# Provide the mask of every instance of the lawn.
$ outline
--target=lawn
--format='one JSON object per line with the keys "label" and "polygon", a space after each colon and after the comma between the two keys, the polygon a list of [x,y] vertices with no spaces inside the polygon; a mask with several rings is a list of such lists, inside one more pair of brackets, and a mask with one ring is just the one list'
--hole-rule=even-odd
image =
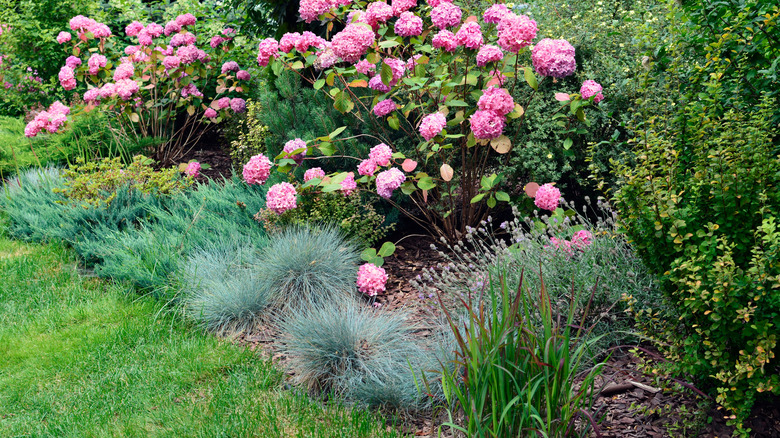
{"label": "lawn", "polygon": [[168,316],[156,301],[129,293],[127,287],[80,275],[72,251],[58,244],[32,245],[0,237],[0,336],[0,436],[22,436],[93,437],[102,436],[247,436],[270,437],[282,436],[355,437],[398,436],[397,432],[386,432],[384,421],[377,416],[339,406],[324,405],[296,392],[284,390],[283,374],[256,353],[204,333]]}

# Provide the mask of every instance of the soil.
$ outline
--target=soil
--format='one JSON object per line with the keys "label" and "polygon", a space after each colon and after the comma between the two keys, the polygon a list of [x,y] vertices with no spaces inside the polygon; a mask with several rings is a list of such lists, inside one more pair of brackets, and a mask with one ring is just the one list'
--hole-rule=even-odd
{"label": "soil", "polygon": [[[726,425],[727,414],[705,395],[686,383],[646,374],[643,369],[653,368],[655,354],[650,346],[642,346],[639,350],[630,348],[616,349],[606,363],[597,386],[601,391],[595,400],[593,417],[599,421],[598,431],[591,435],[608,438],[661,437],[689,437],[722,438],[731,436],[733,428]],[[387,311],[405,310],[409,315],[418,335],[422,337],[431,335],[431,316],[434,310],[431,297],[421,296],[411,283],[422,271],[444,261],[437,251],[430,248],[435,239],[418,233],[409,233],[409,227],[400,227],[410,234],[405,236],[397,232],[387,240],[398,242],[394,256],[387,258],[384,266],[389,276],[386,293],[376,298],[375,302]],[[230,178],[232,170],[229,154],[215,135],[202,138],[200,143],[180,161],[185,162],[193,159],[210,165],[209,169],[202,170],[199,180]],[[780,438],[780,396],[757,401],[754,410],[745,425],[753,430],[749,436],[763,438]],[[232,340],[261,353],[283,366],[287,359],[272,348],[273,341],[279,334],[272,326],[266,326]],[[439,437],[436,425],[445,420],[440,412],[436,417],[407,418],[401,427],[404,432],[421,437]]]}

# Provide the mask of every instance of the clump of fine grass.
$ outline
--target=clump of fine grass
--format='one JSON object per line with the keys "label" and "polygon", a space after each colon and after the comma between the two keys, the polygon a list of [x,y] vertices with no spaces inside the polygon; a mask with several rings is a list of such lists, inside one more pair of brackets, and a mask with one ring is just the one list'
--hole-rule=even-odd
{"label": "clump of fine grass", "polygon": [[265,286],[274,297],[274,304],[277,309],[283,310],[288,308],[349,300],[355,297],[355,284],[359,258],[357,246],[346,239],[337,228],[329,226],[320,227],[290,227],[274,237],[263,250],[260,259],[259,271]]}
{"label": "clump of fine grass", "polygon": [[185,289],[181,304],[186,314],[206,329],[224,335],[246,332],[255,326],[270,303],[272,290],[264,286],[260,279],[257,266],[259,260],[257,248],[246,238],[238,238],[231,236],[221,241],[209,244],[191,254],[184,265],[183,274]]}
{"label": "clump of fine grass", "polygon": [[412,409],[422,409],[430,406],[430,398],[418,390],[413,371],[436,369],[438,362],[436,353],[419,346],[419,341],[413,338],[405,314],[384,312],[360,305],[354,301],[337,302],[331,301],[319,306],[293,309],[288,318],[281,323],[282,338],[281,349],[288,357],[297,382],[314,392],[319,393],[330,391],[350,402],[362,405]]}

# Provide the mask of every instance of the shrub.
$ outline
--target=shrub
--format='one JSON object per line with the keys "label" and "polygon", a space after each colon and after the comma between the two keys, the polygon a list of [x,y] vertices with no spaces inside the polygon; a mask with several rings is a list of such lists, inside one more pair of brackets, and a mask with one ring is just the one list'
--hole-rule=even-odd
{"label": "shrub", "polygon": [[381,312],[358,304],[352,299],[340,301],[328,301],[319,306],[301,307],[294,310],[282,323],[282,350],[290,358],[290,368],[295,372],[295,380],[315,392],[331,391],[351,401],[362,405],[391,407],[405,409],[421,409],[430,405],[430,400],[418,391],[411,368],[418,370],[429,370],[436,365],[435,351],[427,351],[418,346],[419,342],[413,338],[404,314]]}
{"label": "shrub", "polygon": [[274,307],[283,309],[321,305],[327,302],[341,302],[355,299],[355,278],[359,258],[356,245],[346,240],[336,228],[327,226],[321,227],[292,227],[275,236],[263,250],[260,257],[261,262],[258,268],[264,283],[263,287],[270,289],[275,299]]}
{"label": "shrub", "polygon": [[225,129],[225,138],[236,138],[230,141],[230,154],[232,163],[236,166],[242,166],[249,161],[252,156],[262,153],[267,153],[267,147],[266,142],[270,134],[268,126],[263,125],[259,120],[259,115],[262,111],[262,107],[254,100],[247,100],[247,112],[239,115],[229,122]]}
{"label": "shrub", "polygon": [[184,264],[182,275],[185,288],[182,299],[182,305],[186,314],[208,330],[224,335],[232,335],[242,333],[252,329],[262,316],[260,312],[266,309],[272,300],[271,289],[261,287],[262,282],[257,271],[258,259],[257,248],[250,238],[227,235],[217,242],[210,244],[191,253]]}
{"label": "shrub", "polygon": [[[555,306],[542,281],[540,289],[532,291],[521,281],[516,292],[510,290],[500,271],[498,277],[487,278],[486,291],[477,297],[471,295],[465,301],[465,322],[460,319],[460,315],[439,300],[457,344],[453,368],[444,367],[442,373],[444,395],[448,403],[449,422],[444,425],[472,436],[520,436],[531,432],[548,437],[561,437],[585,433],[596,424],[590,412],[595,394],[595,378],[600,374],[603,363],[581,370],[590,359],[590,347],[598,338],[589,338],[588,331],[577,325],[573,304],[567,308]],[[457,405],[466,417],[462,425],[454,421],[451,407]]]}

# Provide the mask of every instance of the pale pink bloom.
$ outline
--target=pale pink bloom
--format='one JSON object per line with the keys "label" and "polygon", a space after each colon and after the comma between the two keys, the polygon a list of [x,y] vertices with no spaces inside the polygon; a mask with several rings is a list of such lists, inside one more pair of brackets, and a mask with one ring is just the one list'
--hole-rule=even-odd
{"label": "pale pink bloom", "polygon": [[140,89],[139,85],[136,81],[129,79],[122,79],[116,82],[116,92],[119,97],[125,101],[130,100],[133,94],[137,93]]}
{"label": "pale pink bloom", "polygon": [[72,37],[72,35],[68,32],[63,31],[58,34],[58,35],[56,39],[59,44],[62,44],[66,42],[71,41]]}
{"label": "pale pink bloom", "polygon": [[443,3],[450,3],[453,1],[449,0],[427,0],[427,3],[430,7],[434,8],[438,6]]}
{"label": "pale pink bloom", "polygon": [[524,15],[517,15],[510,12],[502,18],[497,27],[498,34],[499,38],[498,43],[503,49],[513,53],[518,53],[520,49],[530,45],[532,40],[536,37],[537,31],[537,25],[535,21]]}
{"label": "pale pink bloom", "polygon": [[196,178],[200,175],[201,165],[199,162],[195,161],[189,163],[184,172],[185,174],[186,175],[191,177]]}
{"label": "pale pink bloom", "polygon": [[132,78],[134,74],[134,66],[130,63],[123,63],[116,67],[113,77],[114,81],[117,81],[121,79],[125,79]]}
{"label": "pale pink bloom", "polygon": [[458,43],[455,34],[448,30],[441,30],[435,35],[432,40],[432,44],[434,48],[439,48],[449,52],[453,52],[457,47]]}
{"label": "pale pink bloom", "polygon": [[247,184],[253,185],[256,184],[263,184],[269,178],[272,165],[271,161],[263,154],[259,154],[250,158],[250,160],[244,165],[242,175]]}
{"label": "pale pink bloom", "polygon": [[471,129],[476,139],[494,139],[502,135],[505,124],[505,117],[493,111],[478,110],[470,117]]}
{"label": "pale pink bloom", "polygon": [[575,50],[573,46],[565,40],[556,40],[545,38],[535,45],[532,51],[532,61],[536,72],[540,75],[558,78],[562,78],[573,74],[576,69]]}
{"label": "pale pink bloom", "polygon": [[137,21],[133,21],[133,22],[126,26],[125,31],[127,36],[132,37],[137,36],[139,32],[143,29],[144,29],[144,25],[141,23]]}
{"label": "pale pink bloom", "polygon": [[585,230],[582,230],[575,232],[571,239],[571,242],[573,246],[580,250],[584,250],[584,249],[592,244],[592,240],[593,236],[589,231]]}
{"label": "pale pink bloom", "polygon": [[419,128],[420,133],[428,142],[442,131],[446,125],[446,117],[441,113],[437,112],[428,115],[423,118]]}
{"label": "pale pink bloom", "polygon": [[188,45],[180,47],[176,50],[176,55],[180,60],[181,63],[186,64],[191,64],[198,60],[202,57],[201,53],[202,51],[195,46],[191,45]]}
{"label": "pale pink bloom", "polygon": [[512,97],[506,89],[494,87],[489,87],[483,91],[482,95],[479,99],[477,104],[479,109],[492,111],[502,116],[504,116],[514,110],[514,102]]}
{"label": "pale pink bloom", "polygon": [[142,29],[137,36],[139,44],[142,46],[151,46],[153,43],[153,38],[148,32],[146,29]]}
{"label": "pale pink bloom", "polygon": [[175,56],[166,56],[163,60],[163,66],[164,66],[166,70],[171,70],[176,68],[180,66],[181,61],[179,57]]}
{"label": "pale pink bloom", "polygon": [[365,14],[365,21],[373,27],[379,23],[384,23],[393,16],[393,10],[391,6],[386,3],[379,1],[368,4]]}
{"label": "pale pink bloom", "polygon": [[315,69],[320,70],[326,69],[338,63],[339,59],[331,49],[327,48],[328,49],[317,51],[317,59],[314,64]]}
{"label": "pale pink bloom", "polygon": [[62,67],[60,71],[58,76],[60,82],[64,89],[71,90],[75,88],[76,84],[74,70],[66,65]]}
{"label": "pale pink bloom", "polygon": [[489,23],[499,23],[504,16],[511,13],[507,6],[501,3],[497,3],[488,8],[483,14],[483,18],[484,22]]}
{"label": "pale pink bloom", "polygon": [[394,30],[397,35],[404,37],[417,36],[421,34],[423,29],[423,23],[422,19],[411,12],[403,12],[394,25]]}
{"label": "pale pink bloom", "polygon": [[497,62],[502,60],[504,55],[501,49],[495,46],[491,45],[485,45],[480,48],[476,58],[478,66],[483,66],[491,62]]}
{"label": "pale pink bloom", "polygon": [[164,30],[163,26],[160,25],[156,23],[149,23],[151,24],[147,25],[145,29],[150,36],[154,38],[160,37],[163,34]]}
{"label": "pale pink bloom", "polygon": [[431,19],[433,24],[440,29],[457,26],[461,23],[462,12],[459,7],[451,3],[441,3],[432,9],[431,14]]}
{"label": "pale pink bloom", "polygon": [[164,35],[167,36],[180,32],[182,28],[176,21],[169,21],[165,26],[164,31]]}
{"label": "pale pink bloom", "polygon": [[355,63],[365,54],[367,49],[375,40],[375,33],[363,25],[357,24],[350,24],[332,38],[332,48],[336,56],[349,63]]}
{"label": "pale pink bloom", "polygon": [[140,50],[140,46],[130,45],[124,49],[124,53],[129,56],[131,56],[138,52]]}
{"label": "pale pink bloom", "polygon": [[375,296],[386,290],[386,283],[389,277],[384,269],[368,262],[359,267],[356,283],[359,291],[369,296]]}
{"label": "pale pink bloom", "polygon": [[269,189],[266,195],[266,207],[278,214],[281,214],[288,210],[293,209],[297,207],[297,194],[294,186],[287,182],[283,182],[274,185]]}
{"label": "pale pink bloom", "polygon": [[456,34],[456,38],[458,45],[460,45],[470,49],[478,49],[483,43],[483,38],[479,24],[476,22],[467,22],[462,25]]}
{"label": "pale pink bloom", "polygon": [[51,114],[61,114],[66,115],[70,114],[71,111],[69,107],[63,104],[60,101],[56,101],[49,107],[48,112]]}
{"label": "pale pink bloom", "polygon": [[176,17],[175,22],[181,26],[186,26],[195,24],[197,20],[195,16],[189,13],[185,13],[187,14],[180,15]]}
{"label": "pale pink bloom", "polygon": [[340,184],[342,193],[346,196],[350,196],[355,191],[357,187],[357,183],[354,179],[354,172],[349,172],[345,178]]}
{"label": "pale pink bloom", "polygon": [[408,11],[417,5],[417,0],[391,0],[391,5],[394,15],[398,16],[402,13]]}
{"label": "pale pink bloom", "polygon": [[378,174],[376,180],[377,192],[379,196],[387,199],[391,198],[393,191],[399,188],[405,180],[407,178],[402,171],[396,168],[391,168]]}
{"label": "pale pink bloom", "polygon": [[315,167],[315,168],[308,169],[304,174],[304,182],[308,182],[310,180],[314,179],[318,179],[322,180],[325,176],[326,175],[324,171],[319,167]]}
{"label": "pale pink bloom", "polygon": [[[306,142],[299,138],[296,138],[285,143],[285,145],[282,150],[287,154],[288,158],[292,159],[299,165],[303,162],[303,158],[307,153],[307,147]],[[290,155],[295,151],[303,148],[303,151],[298,153],[294,155]]]}
{"label": "pale pink bloom", "polygon": [[557,209],[561,195],[560,190],[550,183],[546,183],[540,187],[535,194],[534,203],[537,207],[545,210],[554,211]]}
{"label": "pale pink bloom", "polygon": [[602,93],[602,86],[594,80],[587,80],[583,82],[580,91],[580,93],[583,99],[588,99],[594,95],[594,103],[597,104],[602,101],[604,97]]}
{"label": "pale pink bloom", "polygon": [[91,103],[93,103],[99,100],[100,98],[100,90],[96,88],[95,88],[88,90],[84,93],[83,97],[84,101]]}
{"label": "pale pink bloom", "polygon": [[107,59],[105,56],[98,54],[92,54],[88,61],[89,71],[89,75],[97,75],[100,68],[105,67],[107,63]]}
{"label": "pale pink bloom", "polygon": [[329,0],[301,0],[299,4],[299,12],[300,18],[309,23],[317,19],[321,15],[327,12],[331,9],[332,5]]}
{"label": "pale pink bloom", "polygon": [[375,163],[380,166],[385,166],[389,165],[392,158],[392,151],[390,147],[383,143],[381,143],[370,149],[369,155],[369,159]]}
{"label": "pale pink bloom", "polygon": [[358,167],[358,171],[359,175],[366,176],[372,176],[378,167],[375,161],[371,159],[367,159],[360,162]]}
{"label": "pale pink bloom", "polygon": [[74,69],[82,64],[82,60],[78,57],[74,56],[69,56],[66,60],[65,64],[72,69]]}
{"label": "pale pink bloom", "polygon": [[193,34],[189,32],[182,33],[178,33],[173,36],[170,42],[170,46],[175,47],[190,45],[194,45],[197,41],[197,37]]}
{"label": "pale pink bloom", "polygon": [[298,52],[303,53],[307,51],[311,47],[319,48],[323,48],[327,47],[327,42],[322,38],[309,31],[304,31],[301,35],[295,42],[295,48]]}

